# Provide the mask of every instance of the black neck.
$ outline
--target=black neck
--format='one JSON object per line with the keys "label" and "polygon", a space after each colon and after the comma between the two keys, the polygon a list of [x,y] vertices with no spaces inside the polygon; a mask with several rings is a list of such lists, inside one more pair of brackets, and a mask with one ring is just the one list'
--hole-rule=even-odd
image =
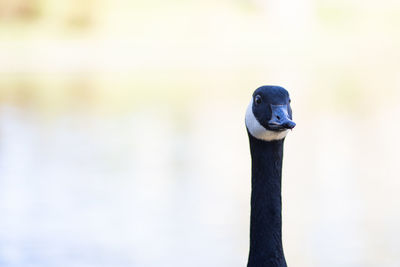
{"label": "black neck", "polygon": [[250,250],[248,263],[247,267],[287,267],[283,251],[282,240],[282,221],[281,212],[282,208],[281,197],[281,177],[282,167],[283,147],[284,139],[280,140],[268,142],[256,139],[249,134],[250,146],[252,162],[252,184],[251,207],[250,236]]}

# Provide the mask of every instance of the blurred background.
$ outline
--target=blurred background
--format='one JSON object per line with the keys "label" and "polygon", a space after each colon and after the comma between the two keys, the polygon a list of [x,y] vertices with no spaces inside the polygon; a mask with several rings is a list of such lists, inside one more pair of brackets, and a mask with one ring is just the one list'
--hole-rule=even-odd
{"label": "blurred background", "polygon": [[252,93],[259,85],[270,84],[285,86],[291,94],[294,119],[298,126],[286,138],[283,180],[283,232],[287,264],[298,267],[336,266],[347,267],[400,267],[400,172],[398,139],[400,107],[400,1],[264,0],[181,1],[73,0],[1,0],[0,9],[0,266],[20,267],[87,266],[134,267],[183,266],[199,267],[246,266],[248,251],[250,196],[250,159],[244,115]]}

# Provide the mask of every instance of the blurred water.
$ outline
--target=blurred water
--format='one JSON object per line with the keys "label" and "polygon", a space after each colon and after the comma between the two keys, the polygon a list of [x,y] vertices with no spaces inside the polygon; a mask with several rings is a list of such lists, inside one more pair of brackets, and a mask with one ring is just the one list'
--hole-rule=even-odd
{"label": "blurred water", "polygon": [[241,247],[246,247],[246,243],[231,242],[237,235],[237,223],[231,201],[220,201],[227,193],[216,190],[213,184],[221,182],[209,177],[203,177],[201,162],[196,166],[196,147],[186,132],[175,134],[169,112],[161,111],[154,114],[150,111],[117,117],[104,118],[82,114],[68,114],[48,122],[31,110],[25,110],[3,105],[1,112],[1,162],[0,241],[0,258],[3,266],[234,266],[245,260],[246,252],[241,255],[237,253]]}

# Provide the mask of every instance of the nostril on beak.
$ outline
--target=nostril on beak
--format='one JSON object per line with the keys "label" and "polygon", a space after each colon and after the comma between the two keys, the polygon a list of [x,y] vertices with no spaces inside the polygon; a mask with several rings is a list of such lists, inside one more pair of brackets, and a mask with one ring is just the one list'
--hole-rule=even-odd
{"label": "nostril on beak", "polygon": [[280,120],[280,116],[276,116],[277,119]]}

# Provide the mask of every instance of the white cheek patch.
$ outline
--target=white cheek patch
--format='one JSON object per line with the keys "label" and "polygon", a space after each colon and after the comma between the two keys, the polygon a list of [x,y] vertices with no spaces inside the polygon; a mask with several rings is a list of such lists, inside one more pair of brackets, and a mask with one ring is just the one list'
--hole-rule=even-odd
{"label": "white cheek patch", "polygon": [[253,110],[252,111],[253,99],[248,106],[246,113],[245,122],[247,128],[250,134],[254,137],[261,140],[267,141],[280,140],[286,137],[287,133],[289,132],[289,130],[279,131],[279,132],[267,130],[265,127],[260,124],[254,115]]}

